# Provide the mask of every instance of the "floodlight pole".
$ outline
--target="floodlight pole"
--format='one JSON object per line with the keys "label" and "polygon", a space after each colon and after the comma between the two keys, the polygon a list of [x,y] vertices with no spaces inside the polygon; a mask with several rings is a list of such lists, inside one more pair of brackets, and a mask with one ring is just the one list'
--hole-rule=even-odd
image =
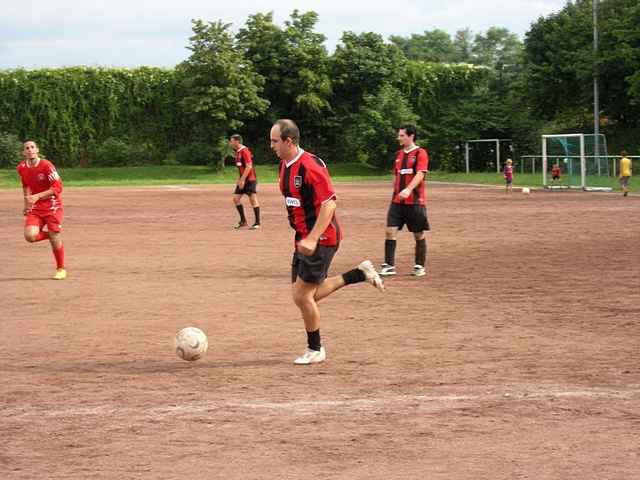
{"label": "floodlight pole", "polygon": [[594,63],[593,67],[594,71],[593,75],[594,111],[594,127],[595,141],[594,145],[596,158],[599,166],[599,129],[600,123],[599,110],[600,112],[599,101],[598,74],[597,58],[598,56],[598,23],[597,12],[598,0],[592,0],[593,6],[593,39],[594,59]]}

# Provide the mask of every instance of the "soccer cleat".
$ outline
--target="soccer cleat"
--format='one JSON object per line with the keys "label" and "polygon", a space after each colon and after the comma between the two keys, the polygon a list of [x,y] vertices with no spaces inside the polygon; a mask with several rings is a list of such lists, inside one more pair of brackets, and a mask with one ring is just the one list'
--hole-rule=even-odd
{"label": "soccer cleat", "polygon": [[410,274],[417,277],[418,277],[426,275],[426,271],[423,265],[415,265],[412,273]]}
{"label": "soccer cleat", "polygon": [[261,229],[261,225],[259,224],[253,224],[250,228],[250,230],[257,230]]}
{"label": "soccer cleat", "polygon": [[325,361],[326,357],[326,352],[323,346],[320,351],[313,350],[309,348],[306,349],[303,355],[297,358],[294,362],[294,364],[299,365],[305,365],[319,363]]}
{"label": "soccer cleat", "polygon": [[54,274],[53,279],[58,280],[62,280],[66,279],[67,275],[67,273],[65,269],[63,268],[58,268],[56,271],[55,276]]}
{"label": "soccer cleat", "polygon": [[381,276],[389,276],[396,275],[396,271],[395,266],[384,263],[383,263],[379,272],[380,277]]}
{"label": "soccer cleat", "polygon": [[248,226],[247,222],[240,222],[233,227],[235,229],[240,229]]}
{"label": "soccer cleat", "polygon": [[384,292],[384,284],[380,276],[375,270],[374,266],[370,260],[365,260],[359,264],[357,268],[363,272],[365,276],[367,282],[369,283],[379,290]]}

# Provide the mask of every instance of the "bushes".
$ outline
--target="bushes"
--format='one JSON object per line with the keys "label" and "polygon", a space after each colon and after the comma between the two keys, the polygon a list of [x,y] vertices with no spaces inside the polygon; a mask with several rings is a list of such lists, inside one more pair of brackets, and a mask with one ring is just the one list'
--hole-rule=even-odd
{"label": "bushes", "polygon": [[16,135],[2,132],[0,132],[0,168],[8,168],[15,167],[20,162],[21,156],[22,144]]}
{"label": "bushes", "polygon": [[157,149],[152,144],[144,142],[132,142],[114,138],[109,138],[90,153],[90,165],[95,166],[111,167],[120,166],[137,166],[146,165],[154,163],[161,163]]}
{"label": "bushes", "polygon": [[206,165],[214,163],[214,152],[212,146],[202,143],[191,143],[178,148],[175,153],[177,163],[183,165]]}

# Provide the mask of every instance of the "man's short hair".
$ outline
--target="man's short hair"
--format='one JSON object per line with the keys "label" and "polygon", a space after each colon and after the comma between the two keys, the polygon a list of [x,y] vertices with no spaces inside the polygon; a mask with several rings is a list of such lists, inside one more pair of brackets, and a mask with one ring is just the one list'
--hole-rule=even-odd
{"label": "man's short hair", "polygon": [[232,134],[230,138],[231,140],[235,140],[239,142],[239,143],[243,143],[243,139],[241,135],[239,134]]}
{"label": "man's short hair", "polygon": [[30,138],[28,138],[26,139],[22,142],[23,147],[27,143],[31,142],[34,143],[37,147],[37,143],[33,140]]}
{"label": "man's short hair", "polygon": [[280,136],[283,141],[290,138],[295,145],[299,145],[300,135],[299,129],[293,120],[287,119],[279,119],[273,124],[278,126],[280,130]]}
{"label": "man's short hair", "polygon": [[622,150],[621,152],[621,156],[626,157],[628,154],[629,153],[625,150]]}
{"label": "man's short hair", "polygon": [[417,129],[415,125],[413,124],[404,124],[399,127],[399,130],[404,130],[407,135],[408,136],[414,135],[413,136],[414,143],[417,139]]}

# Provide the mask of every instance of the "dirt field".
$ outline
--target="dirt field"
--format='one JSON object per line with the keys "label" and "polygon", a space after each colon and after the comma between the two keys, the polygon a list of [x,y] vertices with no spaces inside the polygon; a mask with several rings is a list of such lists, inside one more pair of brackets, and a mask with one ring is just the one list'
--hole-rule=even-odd
{"label": "dirt field", "polygon": [[[66,189],[65,241],[69,278],[61,283],[49,280],[55,267],[47,242],[31,245],[23,241],[20,191],[0,190],[0,234],[3,239],[0,278],[0,479],[449,479],[640,479],[640,198],[609,194],[561,193],[504,194],[502,189],[439,185],[429,187],[429,216],[434,230],[429,240],[428,277],[408,277],[413,261],[413,238],[404,231],[398,239],[398,276],[388,281],[385,295],[364,284],[347,287],[321,303],[327,363],[304,368],[291,363],[306,347],[302,321],[290,298],[290,260],[293,236],[274,185],[260,186],[265,229],[258,232],[232,230],[236,217],[229,186],[116,189]],[[338,212],[346,235],[331,272],[340,274],[366,258],[381,262],[389,184],[338,184]],[[173,353],[173,334],[188,324],[205,329],[211,348],[204,360],[187,364]]]}

